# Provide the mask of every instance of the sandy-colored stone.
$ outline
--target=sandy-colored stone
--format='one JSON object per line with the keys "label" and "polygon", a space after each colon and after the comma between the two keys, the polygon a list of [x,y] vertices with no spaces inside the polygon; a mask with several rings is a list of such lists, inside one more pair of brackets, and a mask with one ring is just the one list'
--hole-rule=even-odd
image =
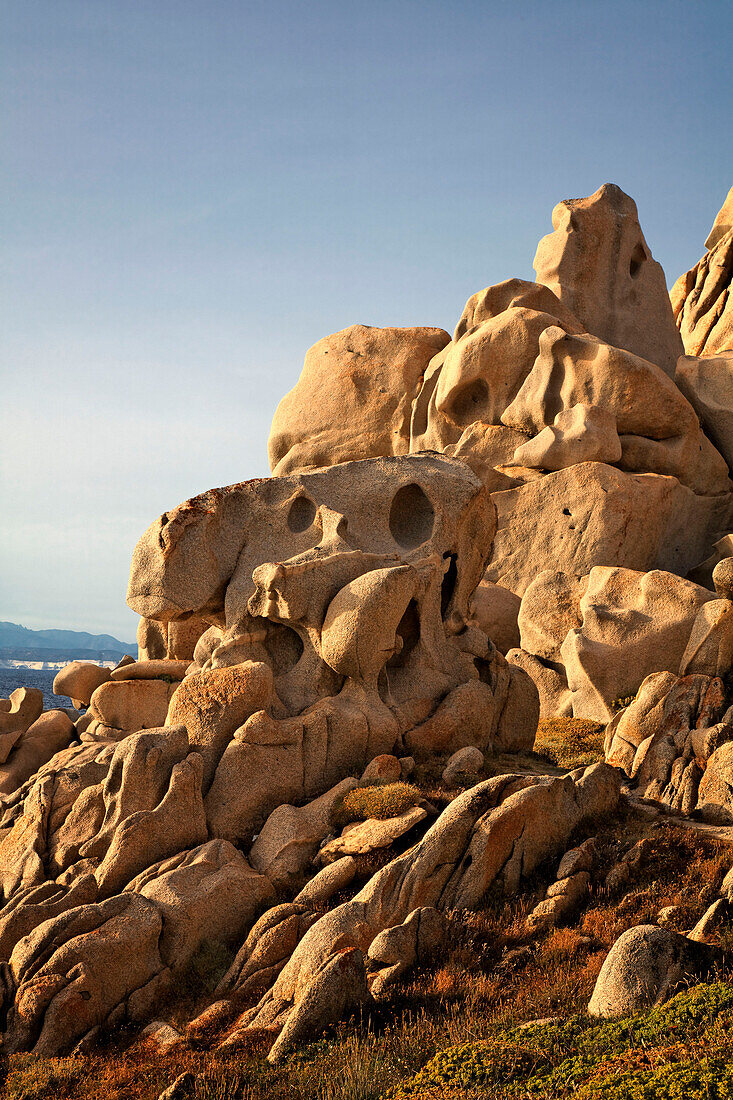
{"label": "sandy-colored stone", "polygon": [[203,942],[236,943],[247,933],[261,910],[274,902],[275,893],[271,883],[265,876],[256,873],[241,853],[225,840],[212,840],[151,865],[128,884],[126,890],[140,894],[152,901],[163,916],[163,929],[160,944],[161,959],[174,972],[183,968]]}
{"label": "sandy-colored stone", "polygon": [[620,568],[595,567],[589,574],[587,588],[580,601],[582,626],[568,632],[561,648],[568,684],[573,695],[573,715],[606,723],[613,717],[612,701],[635,694],[645,676],[661,671],[677,672],[699,609],[712,598],[712,593],[670,573],[655,571],[642,573]]}
{"label": "sandy-colored stone", "polygon": [[576,576],[556,570],[547,569],[540,572],[527,588],[522,598],[518,619],[522,649],[544,660],[556,663],[561,661],[561,646],[570,629],[579,629],[583,623],[580,602],[588,584],[588,576]]}
{"label": "sandy-colored stone", "polygon": [[562,664],[547,661],[520,648],[507,652],[507,662],[523,670],[533,680],[538,692],[540,721],[549,718],[572,716],[572,697]]}
{"label": "sandy-colored stone", "polygon": [[374,758],[367,766],[361,776],[361,781],[364,785],[371,783],[393,783],[400,780],[402,772],[402,767],[398,758],[390,754],[383,754]]}
{"label": "sandy-colored stone", "polygon": [[5,764],[11,752],[19,739],[40,716],[43,710],[43,694],[38,688],[16,688],[7,700],[2,700],[4,705],[0,710],[0,765]]}
{"label": "sandy-colored stone", "polygon": [[609,1018],[630,1015],[662,1003],[673,995],[683,983],[702,976],[712,963],[713,957],[709,948],[667,929],[651,925],[640,925],[626,930],[614,944],[601,969],[588,1008],[590,1015]]}
{"label": "sandy-colored stone", "polygon": [[174,660],[165,658],[129,662],[122,666],[119,666],[110,673],[110,679],[115,682],[130,680],[153,680],[157,679],[175,681],[182,681],[190,664],[190,660]]}
{"label": "sandy-colored stone", "polygon": [[429,362],[449,341],[449,335],[439,328],[377,328],[356,324],[321,340],[308,351],[298,384],[280,401],[274,416],[268,446],[271,469],[277,476],[310,467],[330,466],[344,461],[407,453],[409,449],[410,416],[413,402]]}
{"label": "sandy-colored stone", "polygon": [[53,683],[53,690],[54,694],[71,698],[75,706],[88,706],[94,691],[102,684],[108,681],[111,675],[110,669],[91,662],[81,661],[73,661],[58,672]]}
{"label": "sandy-colored stone", "polygon": [[484,766],[484,754],[474,746],[467,746],[451,755],[442,774],[442,779],[449,788],[461,775],[477,775]]}
{"label": "sandy-colored stone", "polygon": [[353,856],[344,856],[323,868],[298,892],[293,903],[311,907],[324,905],[335,895],[350,885],[356,875],[357,863]]}
{"label": "sandy-colored stone", "polygon": [[0,794],[9,794],[18,788],[58,752],[67,747],[76,735],[75,727],[66,713],[60,710],[51,710],[43,713],[33,723],[17,740],[6,763],[0,766]]}
{"label": "sandy-colored stone", "polygon": [[108,681],[96,689],[91,698],[90,709],[94,717],[103,724],[110,727],[131,732],[163,726],[166,722],[170,700],[177,686],[161,680],[124,679],[119,681]]}
{"label": "sandy-colored stone", "polygon": [[680,662],[679,675],[684,676],[695,673],[725,677],[733,668],[733,602],[729,599],[710,600],[701,607],[695,619],[687,645]]}
{"label": "sandy-colored stone", "polygon": [[644,571],[661,568],[682,575],[705,556],[713,533],[728,516],[724,497],[698,497],[674,478],[651,474],[631,474],[601,463],[583,463],[511,489],[492,494],[499,522],[485,578],[522,595],[541,570],[548,569],[584,576],[599,562]]}
{"label": "sandy-colored stone", "polygon": [[733,348],[729,352],[703,358],[689,356],[681,357],[677,365],[675,381],[696,412],[707,435],[725,460],[730,470],[733,470]]}
{"label": "sandy-colored stone", "polygon": [[687,356],[710,356],[723,352],[733,352],[733,298],[730,293],[733,276],[733,219],[731,215],[733,189],[731,189],[716,219],[706,243],[707,252],[697,264],[676,281],[670,293],[676,323],[681,335]]}
{"label": "sandy-colored stone", "polygon": [[389,847],[397,840],[427,817],[427,811],[420,806],[412,806],[396,817],[384,819],[370,818],[364,821],[351,823],[345,826],[342,835],[330,841],[319,850],[318,859],[323,864],[328,864],[348,855],[364,855],[376,850]]}
{"label": "sandy-colored stone", "polygon": [[297,889],[302,883],[322,842],[331,829],[330,816],[336,802],[357,786],[356,778],[346,778],[319,798],[301,807],[286,805],[279,806],[269,816],[250,851],[250,861],[255,869],[266,876],[279,889]]}
{"label": "sandy-colored stone", "polygon": [[521,601],[519,597],[509,590],[483,578],[474,592],[471,605],[473,615],[499,651],[505,655],[510,650],[520,645],[518,618]]}
{"label": "sandy-colored stone", "polygon": [[534,263],[538,282],[548,286],[589,332],[617,348],[624,349],[655,364],[672,377],[677,359],[683,350],[682,341],[676,329],[663,270],[654,259],[642,233],[635,202],[614,184],[605,183],[590,197],[563,201],[554,208],[552,216],[553,233],[539,241]]}
{"label": "sandy-colored stone", "polygon": [[596,461],[614,464],[622,459],[622,447],[616,425],[616,417],[611,410],[594,405],[579,404],[558,411],[552,424],[542,428],[540,432],[517,449],[510,464],[522,467],[537,467],[549,471],[558,470],[584,461]]}

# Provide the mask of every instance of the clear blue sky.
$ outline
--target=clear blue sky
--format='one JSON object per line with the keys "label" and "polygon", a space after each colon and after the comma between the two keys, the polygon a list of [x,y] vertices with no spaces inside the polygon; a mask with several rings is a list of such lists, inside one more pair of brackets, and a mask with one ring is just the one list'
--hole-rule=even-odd
{"label": "clear blue sky", "polygon": [[108,631],[130,640],[137,620],[123,604],[130,553],[138,535],[161,511],[208,487],[267,473],[266,440],[274,405],[296,380],[306,348],[322,336],[352,323],[453,327],[470,293],[509,276],[531,277],[536,241],[549,230],[553,204],[615,181],[636,199],[647,240],[671,281],[699,258],[708,229],[733,180],[732,79],[733,3],[722,2],[504,2],[373,0],[369,3],[260,0],[6,0],[4,26],[5,271],[1,450],[3,531],[0,567],[0,617],[32,626]]}

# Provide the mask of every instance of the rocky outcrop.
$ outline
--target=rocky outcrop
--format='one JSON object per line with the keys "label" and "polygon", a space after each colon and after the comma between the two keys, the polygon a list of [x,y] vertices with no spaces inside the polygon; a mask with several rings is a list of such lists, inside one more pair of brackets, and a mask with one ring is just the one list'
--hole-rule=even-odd
{"label": "rocky outcrop", "polygon": [[682,341],[676,331],[663,270],[653,258],[639,224],[636,203],[616,185],[606,183],[590,197],[563,201],[554,208],[552,215],[553,233],[540,240],[534,262],[538,282],[549,287],[569,310],[579,319],[585,331],[616,347],[630,352],[656,365],[673,378],[676,361],[683,350]]}
{"label": "rocky outcrop", "polygon": [[449,341],[449,334],[438,328],[378,328],[354,325],[321,340],[308,351],[298,384],[280,401],[274,416],[268,446],[271,470],[278,475],[347,461],[408,453],[409,449],[411,409],[429,362]]}
{"label": "rocky outcrop", "polygon": [[733,350],[733,297],[730,292],[733,279],[733,187],[717,217],[706,243],[707,252],[696,265],[677,280],[670,293],[675,318],[687,355],[708,357]]}
{"label": "rocky outcrop", "polygon": [[[675,377],[676,384],[695,410],[708,437],[725,460],[730,471],[733,471],[733,347],[727,352],[704,358],[696,358],[692,356],[681,357],[678,362]],[[730,339],[733,345],[733,332]]]}
{"label": "rocky outcrop", "polygon": [[544,859],[560,851],[572,831],[584,818],[614,810],[619,798],[618,772],[599,764],[578,775],[554,779],[505,775],[480,783],[451,803],[417,845],[379,871],[354,898],[321,917],[305,933],[269,990],[256,1007],[243,1016],[228,1039],[229,1044],[248,1028],[285,1029],[294,1013],[298,1019],[304,991],[343,950],[358,950],[363,956],[380,932],[403,923],[413,910],[430,906],[441,911],[477,906],[493,882],[509,893],[515,892],[523,875],[528,874]]}

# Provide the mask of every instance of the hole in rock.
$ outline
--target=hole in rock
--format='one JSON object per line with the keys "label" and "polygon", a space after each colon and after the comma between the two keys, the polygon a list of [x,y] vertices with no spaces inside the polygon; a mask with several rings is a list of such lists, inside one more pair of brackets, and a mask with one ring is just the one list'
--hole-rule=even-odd
{"label": "hole in rock", "polygon": [[389,518],[390,532],[397,543],[405,549],[415,548],[431,537],[435,516],[433,507],[428,497],[419,485],[412,483],[399,488],[392,502]]}
{"label": "hole in rock", "polygon": [[567,516],[571,516],[571,511],[567,508],[563,508],[562,513],[563,515]]}
{"label": "hole in rock", "polygon": [[441,585],[441,617],[444,617],[451,600],[453,597],[457,580],[457,554],[444,553],[444,560],[449,559],[448,567],[443,577]]}
{"label": "hole in rock", "polygon": [[419,641],[420,633],[420,625],[419,608],[414,598],[408,605],[398,625],[396,633],[402,640],[402,649],[388,660],[387,667],[392,668],[404,667],[408,657]]}
{"label": "hole in rock", "polygon": [[461,389],[454,397],[450,405],[449,414],[457,422],[467,424],[481,418],[479,414],[488,402],[489,391],[487,382],[483,379],[476,379]]}
{"label": "hole in rock", "polygon": [[305,531],[313,524],[316,514],[316,505],[306,496],[302,495],[295,498],[290,508],[287,519],[287,525],[291,532],[298,533]]}
{"label": "hole in rock", "polygon": [[265,620],[266,634],[264,645],[271,662],[273,671],[276,676],[282,675],[291,670],[299,661],[303,653],[304,648],[302,640],[296,631],[286,625]]}
{"label": "hole in rock", "polygon": [[637,243],[632,253],[630,261],[629,270],[630,276],[634,279],[638,274],[642,264],[646,259],[646,254],[643,246],[641,243]]}

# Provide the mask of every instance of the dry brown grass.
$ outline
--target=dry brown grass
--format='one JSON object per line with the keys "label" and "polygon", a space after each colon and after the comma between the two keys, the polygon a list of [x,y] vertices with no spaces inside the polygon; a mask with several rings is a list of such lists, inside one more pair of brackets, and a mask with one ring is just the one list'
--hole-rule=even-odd
{"label": "dry brown grass", "polygon": [[539,724],[534,747],[535,753],[549,760],[557,766],[570,770],[575,768],[592,764],[604,758],[603,747],[605,728],[602,724],[588,720],[568,717],[542,720]]}
{"label": "dry brown grass", "polygon": [[[413,971],[362,1022],[346,1022],[283,1067],[272,1068],[266,1063],[267,1037],[256,1037],[247,1049],[225,1056],[209,1049],[186,1050],[161,1055],[123,1031],[110,1036],[105,1048],[86,1058],[36,1059],[29,1055],[13,1056],[6,1100],[155,1100],[162,1089],[186,1069],[199,1075],[194,1098],[207,1100],[377,1100],[399,1081],[418,1071],[439,1049],[484,1038],[490,1029],[523,1020],[569,1015],[584,1010],[607,950],[623,930],[652,917],[666,904],[682,906],[681,928],[690,928],[710,902],[731,862],[730,848],[680,827],[653,828],[648,822],[621,815],[605,826],[600,837],[601,860],[588,903],[571,926],[559,928],[540,938],[526,932],[525,918],[554,876],[556,860],[539,869],[516,898],[507,898],[491,891],[481,911],[452,913],[450,946],[438,962]],[[647,853],[628,892],[611,894],[602,884],[609,867],[643,835],[649,840]],[[577,844],[589,833],[585,829],[570,839]],[[223,960],[214,958],[208,961],[217,971]],[[172,1006],[166,1018],[178,1017]]]}

